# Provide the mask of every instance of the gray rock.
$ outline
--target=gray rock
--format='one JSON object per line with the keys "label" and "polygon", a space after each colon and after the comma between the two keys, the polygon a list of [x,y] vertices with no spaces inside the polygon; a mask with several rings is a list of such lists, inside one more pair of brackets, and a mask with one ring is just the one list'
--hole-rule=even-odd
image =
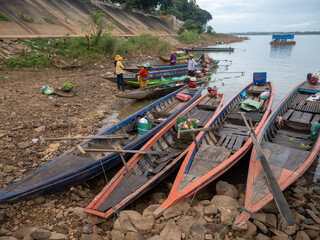
{"label": "gray rock", "polygon": [[5,213],[1,212],[0,213],[0,224],[4,223],[4,222],[8,221],[8,217]]}
{"label": "gray rock", "polygon": [[50,237],[51,233],[51,232],[45,229],[37,229],[36,231],[31,234],[31,235],[35,240],[48,239]]}
{"label": "gray rock", "polygon": [[3,228],[1,228],[0,231],[0,236],[6,236],[9,232],[7,229]]}
{"label": "gray rock", "polygon": [[298,231],[295,237],[295,240],[310,240],[309,236],[303,231]]}
{"label": "gray rock", "polygon": [[280,214],[278,216],[278,229],[286,234],[290,236],[295,234],[297,229],[297,225],[295,224],[292,226],[288,226],[286,222]]}
{"label": "gray rock", "polygon": [[308,218],[304,220],[304,223],[308,225],[313,225],[316,223],[310,218]]}
{"label": "gray rock", "polygon": [[254,213],[253,216],[253,218],[261,222],[267,226],[273,228],[277,228],[277,219],[275,215],[271,214],[258,213]]}
{"label": "gray rock", "polygon": [[126,240],[135,240],[139,239],[139,235],[138,232],[128,232],[126,235]]}
{"label": "gray rock", "polygon": [[154,211],[161,205],[159,204],[153,204],[149,206],[143,211],[143,216],[145,216],[145,217],[149,215],[153,215]]}
{"label": "gray rock", "polygon": [[173,207],[170,207],[164,210],[163,215],[164,218],[166,219],[173,218],[177,216],[180,216],[182,213],[180,209],[175,206],[171,206]]}
{"label": "gray rock", "polygon": [[194,217],[201,218],[205,217],[204,216],[204,207],[201,205],[198,205],[194,206],[192,209],[191,207],[191,211]]}
{"label": "gray rock", "polygon": [[235,199],[238,198],[239,194],[239,193],[236,187],[235,186],[224,181],[219,181],[216,185],[216,190],[218,195],[224,195],[229,196]]}
{"label": "gray rock", "polygon": [[103,240],[103,239],[100,235],[93,233],[88,235],[87,235],[80,238],[80,240]]}
{"label": "gray rock", "polygon": [[158,235],[156,235],[152,237],[148,240],[165,240],[162,236]]}
{"label": "gray rock", "polygon": [[190,205],[187,199],[184,200],[175,205],[178,209],[184,213],[185,213],[190,209]]}
{"label": "gray rock", "polygon": [[204,208],[204,215],[209,216],[213,215],[214,216],[218,213],[218,209],[214,206],[216,205],[211,204],[205,207]]}
{"label": "gray rock", "polygon": [[255,240],[270,240],[272,239],[260,233],[256,236],[255,235]]}
{"label": "gray rock", "polygon": [[81,218],[82,218],[86,217],[86,213],[84,212],[84,208],[80,207],[75,207],[70,210],[74,213],[72,214],[79,216]]}
{"label": "gray rock", "polygon": [[254,220],[253,222],[258,228],[262,233],[267,234],[268,233],[268,229],[267,228],[264,224],[257,220]]}
{"label": "gray rock", "polygon": [[249,221],[247,221],[247,230],[245,231],[244,238],[246,239],[250,239],[254,237],[257,233],[257,228],[254,224]]}
{"label": "gray rock", "polygon": [[208,233],[212,233],[210,234],[215,235],[215,233],[221,233],[220,235],[221,239],[223,239],[227,233],[228,233],[230,229],[229,227],[225,228],[226,225],[218,223],[219,224],[213,223],[209,223],[206,226],[207,231],[208,229]]}
{"label": "gray rock", "polygon": [[310,239],[314,239],[318,237],[319,235],[320,237],[320,233],[317,231],[310,229],[305,230],[303,231],[306,232]]}
{"label": "gray rock", "polygon": [[176,225],[173,219],[170,219],[168,223],[166,224],[165,228],[161,231],[160,236],[161,236],[165,239],[176,240],[181,240],[181,232],[180,228]]}
{"label": "gray rock", "polygon": [[231,210],[231,211],[236,210],[240,207],[240,205],[237,200],[232,198],[233,197],[221,195],[215,195],[211,201],[216,207],[220,212],[222,208],[225,208]]}
{"label": "gray rock", "polygon": [[320,224],[320,219],[312,210],[308,209],[306,209],[306,212],[314,221],[315,222],[318,224]]}
{"label": "gray rock", "polygon": [[125,238],[125,234],[119,231],[115,231],[115,232],[111,234],[112,240],[127,240]]}
{"label": "gray rock", "polygon": [[45,197],[41,196],[39,197],[38,197],[34,199],[37,204],[41,204],[45,202],[46,198],[45,200]]}
{"label": "gray rock", "polygon": [[17,147],[20,149],[24,149],[30,147],[31,144],[28,142],[21,142],[17,144]]}
{"label": "gray rock", "polygon": [[1,238],[0,236],[0,240],[18,240],[18,239],[12,236],[2,236]]}
{"label": "gray rock", "polygon": [[304,216],[305,212],[305,208],[304,210],[303,206],[298,206],[295,208],[296,210],[299,214],[303,214]]}
{"label": "gray rock", "polygon": [[65,234],[55,232],[51,232],[51,234],[49,238],[47,239],[50,240],[65,240],[69,239],[68,236],[64,235]]}
{"label": "gray rock", "polygon": [[231,222],[238,213],[236,210],[232,210],[234,211],[225,208],[221,208],[221,223],[223,224],[227,224]]}
{"label": "gray rock", "polygon": [[[281,239],[289,239],[289,236],[282,232],[276,229],[272,228],[268,229],[278,237]],[[274,237],[271,238],[274,239]]]}
{"label": "gray rock", "polygon": [[193,226],[196,221],[193,216],[182,216],[177,222],[178,225],[185,234],[188,237],[190,234],[190,230],[192,226]]}
{"label": "gray rock", "polygon": [[164,199],[166,195],[162,192],[157,192],[152,194],[152,198],[155,202],[160,203],[162,199]]}
{"label": "gray rock", "polygon": [[29,227],[31,228],[25,227],[20,227],[22,228],[18,228],[13,234],[14,237],[21,239],[26,236],[31,236],[31,234],[32,234],[39,228],[33,227]]}
{"label": "gray rock", "polygon": [[142,230],[147,231],[152,229],[155,223],[155,219],[153,216],[149,215],[145,217],[143,216],[139,213],[135,211],[131,210],[126,210],[128,211],[123,211],[120,213],[120,217],[116,220],[114,228],[119,231],[121,231],[121,230],[125,232],[132,231],[136,231],[134,226],[131,223],[131,222],[137,227],[139,231]]}
{"label": "gray rock", "polygon": [[88,219],[88,223],[90,224],[97,225],[103,223],[107,221],[105,218],[98,217],[93,215],[89,215]]}
{"label": "gray rock", "polygon": [[198,236],[202,237],[203,238],[204,238],[206,233],[206,229],[203,225],[198,222],[197,222],[195,223],[194,223],[190,230],[190,232],[193,237]]}

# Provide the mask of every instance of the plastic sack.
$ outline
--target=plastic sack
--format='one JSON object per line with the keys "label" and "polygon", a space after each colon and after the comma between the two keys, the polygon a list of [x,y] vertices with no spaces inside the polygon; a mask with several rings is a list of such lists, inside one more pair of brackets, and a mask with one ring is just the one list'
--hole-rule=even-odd
{"label": "plastic sack", "polygon": [[174,77],[173,76],[172,81],[180,80],[183,80],[187,78],[187,75],[179,77]]}
{"label": "plastic sack", "polygon": [[246,100],[240,103],[238,107],[241,109],[248,111],[258,111],[261,107],[261,106],[260,102],[255,101],[251,99],[246,99]]}
{"label": "plastic sack", "polygon": [[312,122],[311,129],[311,134],[309,134],[308,138],[311,139],[312,139],[316,136],[318,131],[320,128],[320,123],[316,122],[314,122],[313,124]]}
{"label": "plastic sack", "polygon": [[270,92],[264,92],[260,94],[259,98],[264,100],[268,99],[269,95],[270,97]]}
{"label": "plastic sack", "polygon": [[242,91],[240,94],[240,95],[242,99],[246,99],[247,97],[246,91]]}
{"label": "plastic sack", "polygon": [[[189,125],[188,125],[187,121],[191,124],[191,128],[194,129],[198,127],[197,122],[199,122],[199,120],[195,119],[190,119],[186,120],[185,118],[179,117],[176,121],[176,126],[175,124],[177,131],[180,126],[181,128],[181,130],[185,130],[189,129]],[[197,132],[194,134],[197,135]],[[189,133],[184,133],[187,134],[191,134]]]}
{"label": "plastic sack", "polygon": [[53,89],[51,87],[47,86],[43,86],[41,89],[41,93],[46,95],[50,95],[53,94]]}

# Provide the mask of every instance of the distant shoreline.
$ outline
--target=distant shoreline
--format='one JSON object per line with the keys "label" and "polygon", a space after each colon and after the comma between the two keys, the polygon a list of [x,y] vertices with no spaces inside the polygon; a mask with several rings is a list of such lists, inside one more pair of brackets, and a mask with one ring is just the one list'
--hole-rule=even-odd
{"label": "distant shoreline", "polygon": [[226,34],[235,35],[264,35],[281,34],[287,34],[291,33],[289,34],[300,35],[320,35],[320,31],[315,31],[317,32],[254,32],[238,33],[228,33]]}

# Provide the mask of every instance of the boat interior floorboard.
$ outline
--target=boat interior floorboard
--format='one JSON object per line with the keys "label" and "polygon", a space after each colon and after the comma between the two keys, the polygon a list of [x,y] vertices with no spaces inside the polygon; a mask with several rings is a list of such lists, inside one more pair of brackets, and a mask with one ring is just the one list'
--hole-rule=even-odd
{"label": "boat interior floorboard", "polygon": [[118,184],[117,188],[114,189],[110,195],[110,197],[106,198],[104,202],[100,204],[100,206],[96,209],[99,211],[104,212],[108,210],[110,208],[114,206],[121,201],[126,197],[130,195],[134,190],[138,188],[144,184],[148,181],[148,178],[132,173],[134,172],[128,172],[130,173],[126,173],[124,177],[120,183]]}

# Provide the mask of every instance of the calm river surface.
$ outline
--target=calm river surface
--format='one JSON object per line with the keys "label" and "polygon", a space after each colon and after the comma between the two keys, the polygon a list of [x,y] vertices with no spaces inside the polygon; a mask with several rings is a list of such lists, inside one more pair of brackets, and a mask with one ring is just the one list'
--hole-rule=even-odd
{"label": "calm river surface", "polygon": [[[307,73],[319,73],[320,69],[320,35],[295,35],[296,45],[292,46],[272,46],[268,43],[271,41],[271,35],[264,35],[262,36],[248,36],[250,40],[226,45],[219,45],[216,47],[232,47],[236,50],[230,53],[224,52],[209,52],[208,55],[214,59],[221,60],[219,64],[220,66],[215,74],[213,74],[209,86],[215,86],[219,87],[218,92],[226,94],[225,102],[240,89],[247,84],[252,81],[254,72],[267,72],[267,80],[273,82],[275,91],[273,109],[288,92],[298,84],[306,79]],[[151,101],[142,101],[126,100],[115,112],[106,119],[105,124],[114,123],[135,112],[139,109],[151,103]],[[320,166],[315,171],[315,179],[320,176]],[[195,53],[196,56],[201,54]]]}

